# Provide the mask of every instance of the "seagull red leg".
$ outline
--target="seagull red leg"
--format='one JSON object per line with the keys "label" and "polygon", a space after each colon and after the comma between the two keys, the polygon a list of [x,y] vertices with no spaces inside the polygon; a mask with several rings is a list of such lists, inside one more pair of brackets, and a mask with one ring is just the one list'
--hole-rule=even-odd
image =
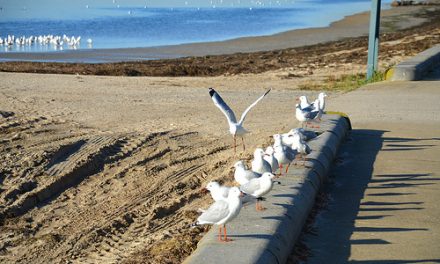
{"label": "seagull red leg", "polygon": [[281,163],[279,165],[279,172],[278,177],[281,177],[282,175],[282,171],[283,167]]}
{"label": "seagull red leg", "polygon": [[256,206],[256,210],[259,211],[263,211],[267,208],[264,208],[259,200],[257,198]]}
{"label": "seagull red leg", "polygon": [[219,226],[218,241],[222,241],[221,235],[222,237],[222,230],[221,232],[222,227],[220,226]]}
{"label": "seagull red leg", "polygon": [[285,173],[287,174],[290,164],[291,163],[289,163],[286,168],[286,172]]}
{"label": "seagull red leg", "polygon": [[223,225],[224,231],[224,238],[223,242],[229,242],[233,240],[231,238],[230,240],[227,236],[227,230],[226,225]]}

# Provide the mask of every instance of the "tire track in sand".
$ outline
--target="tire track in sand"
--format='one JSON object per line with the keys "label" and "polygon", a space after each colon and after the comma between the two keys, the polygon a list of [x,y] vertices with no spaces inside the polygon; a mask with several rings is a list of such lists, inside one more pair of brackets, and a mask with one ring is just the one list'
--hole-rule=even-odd
{"label": "tire track in sand", "polygon": [[[54,142],[53,146],[45,142],[31,142],[36,150],[40,144],[41,148],[51,147],[50,154],[42,165],[46,177],[57,179],[64,178],[60,187],[48,181],[39,182],[38,188],[20,196],[9,209],[12,216],[25,226],[30,226],[32,233],[23,236],[23,230],[15,228],[11,218],[2,229],[6,231],[4,255],[0,246],[0,261],[19,263],[63,263],[68,260],[77,263],[117,263],[128,259],[137,252],[150,247],[157,241],[170,234],[177,234],[186,228],[192,220],[185,216],[186,210],[194,210],[194,201],[199,201],[200,195],[198,190],[208,175],[213,174],[223,178],[225,174],[218,165],[227,163],[230,155],[223,153],[230,148],[219,141],[200,137],[197,132],[166,132],[146,134],[133,133],[129,134],[104,134],[94,131],[79,136]],[[19,203],[26,197],[39,192],[48,192],[48,198],[35,201],[33,205],[28,208]],[[73,184],[67,183],[70,176],[78,180]],[[62,129],[58,129],[57,134],[65,133]],[[14,243],[9,236],[15,237]],[[28,235],[33,239],[25,239]]]}

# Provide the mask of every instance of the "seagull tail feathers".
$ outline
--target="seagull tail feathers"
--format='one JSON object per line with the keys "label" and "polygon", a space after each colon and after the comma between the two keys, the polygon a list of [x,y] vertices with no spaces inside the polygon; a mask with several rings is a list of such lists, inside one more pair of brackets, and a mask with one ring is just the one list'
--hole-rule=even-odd
{"label": "seagull tail feathers", "polygon": [[199,223],[198,221],[196,222],[195,222],[189,225],[189,228],[195,228],[201,225]]}

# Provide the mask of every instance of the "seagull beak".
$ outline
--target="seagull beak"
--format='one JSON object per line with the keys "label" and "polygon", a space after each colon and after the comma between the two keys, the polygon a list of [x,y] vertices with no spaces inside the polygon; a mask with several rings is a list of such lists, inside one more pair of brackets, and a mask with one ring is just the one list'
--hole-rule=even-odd
{"label": "seagull beak", "polygon": [[208,193],[208,189],[204,188],[203,187],[200,191],[201,194],[205,194]]}

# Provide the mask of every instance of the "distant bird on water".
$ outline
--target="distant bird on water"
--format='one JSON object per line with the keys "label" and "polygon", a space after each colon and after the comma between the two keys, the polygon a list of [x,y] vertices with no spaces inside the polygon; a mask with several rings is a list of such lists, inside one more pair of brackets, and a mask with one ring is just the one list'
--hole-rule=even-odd
{"label": "distant bird on water", "polygon": [[209,88],[209,93],[214,103],[221,111],[226,117],[229,125],[229,131],[232,136],[233,134],[234,142],[234,153],[236,153],[236,137],[238,136],[242,138],[243,150],[245,150],[245,146],[243,137],[248,131],[243,127],[243,123],[249,111],[261,100],[272,90],[270,89],[268,90],[253,103],[243,112],[239,121],[237,122],[236,116],[232,110],[224,101],[221,97],[213,88]]}

